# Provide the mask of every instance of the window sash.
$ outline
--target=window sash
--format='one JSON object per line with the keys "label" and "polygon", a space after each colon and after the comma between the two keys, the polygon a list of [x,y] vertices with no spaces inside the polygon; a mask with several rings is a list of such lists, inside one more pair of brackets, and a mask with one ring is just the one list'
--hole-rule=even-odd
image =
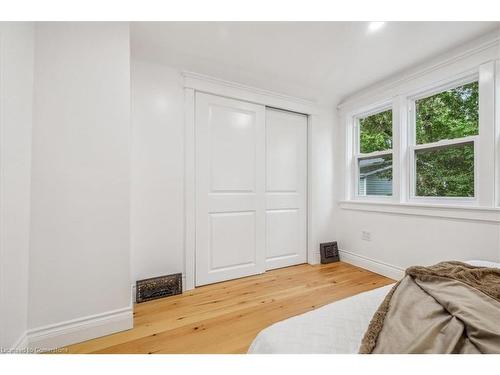
{"label": "window sash", "polygon": [[360,153],[355,155],[355,158],[358,159],[366,159],[378,157],[393,154],[393,150],[391,149],[387,150],[381,151],[377,151],[369,153]]}
{"label": "window sash", "polygon": [[392,200],[394,196],[394,177],[392,180],[392,195],[359,195],[359,182],[360,178],[359,161],[363,160],[390,155],[392,156],[392,170],[394,173],[394,154],[392,149],[390,150],[378,151],[370,153],[360,154],[355,155],[353,159],[354,192],[353,196],[357,199],[361,200],[365,199],[374,200]]}
{"label": "window sash", "polygon": [[465,144],[470,143],[474,143],[478,140],[479,136],[475,135],[476,136],[470,136],[459,138],[442,140],[440,141],[410,146],[410,149],[413,151],[438,149],[442,148],[446,148],[450,146]]}
{"label": "window sash", "polygon": [[[478,178],[478,145],[480,141],[481,127],[481,119],[479,125],[479,134],[477,135],[451,139],[446,139],[435,142],[420,144],[416,144],[416,103],[417,101],[440,93],[458,87],[477,81],[480,83],[479,88],[479,99],[481,104],[481,87],[480,76],[477,71],[454,80],[451,80],[442,85],[438,85],[414,95],[408,96],[407,102],[408,116],[408,125],[407,134],[408,144],[407,148],[408,156],[407,174],[408,178],[407,195],[408,202],[429,202],[436,203],[443,202],[447,204],[452,203],[457,204],[476,205],[479,203],[478,196],[479,189]],[[474,197],[443,197],[416,196],[416,151],[440,149],[468,143],[473,143],[474,151]],[[481,107],[478,111],[481,112]],[[400,151],[405,153],[405,150]]]}
{"label": "window sash", "polygon": [[477,70],[474,68],[474,72],[466,74],[459,78],[455,79],[448,80],[443,84],[433,85],[429,87],[431,88],[421,90],[409,96],[409,99],[414,102],[418,101],[455,88],[469,84],[473,82],[478,82],[480,78]]}
{"label": "window sash", "polygon": [[[467,203],[465,204],[477,203],[478,193],[477,152],[477,141],[480,136],[471,136],[467,137],[459,138],[451,140],[446,140],[430,143],[410,146],[410,166],[411,164],[410,173],[410,201],[437,201],[441,200],[447,203],[453,202],[454,203]],[[417,161],[416,154],[419,151],[427,151],[444,149],[460,145],[465,145],[468,144],[472,144],[474,149],[474,196],[472,197],[431,196],[418,196],[416,193],[417,170],[416,161]]]}
{"label": "window sash", "polygon": [[394,147],[394,131],[395,127],[394,116],[394,107],[392,101],[387,101],[383,104],[371,107],[370,109],[362,112],[359,112],[351,117],[352,123],[354,145],[351,169],[352,184],[351,197],[358,200],[382,201],[393,200],[394,195],[394,177],[392,183],[392,196],[374,195],[359,195],[359,160],[391,155],[393,156],[393,174],[394,172],[394,153],[393,149],[379,151],[375,151],[370,153],[360,153],[361,129],[360,120],[367,117],[391,110],[392,116],[392,142]]}
{"label": "window sash", "polygon": [[360,120],[381,113],[385,112],[390,110],[393,115],[392,128],[393,132],[392,137],[392,141],[394,141],[394,116],[392,102],[390,105],[378,106],[371,110],[361,113],[357,115],[353,116],[354,128],[354,138],[355,142],[354,155],[367,155],[376,153],[381,152],[386,152],[391,151],[392,153],[392,148],[387,150],[377,151],[370,153],[360,153],[361,147],[360,143],[361,141],[361,129]]}

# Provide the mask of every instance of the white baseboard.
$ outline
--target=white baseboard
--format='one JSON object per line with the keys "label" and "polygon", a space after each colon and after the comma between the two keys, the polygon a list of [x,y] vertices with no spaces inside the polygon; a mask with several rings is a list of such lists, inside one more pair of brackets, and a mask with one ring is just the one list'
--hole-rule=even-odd
{"label": "white baseboard", "polygon": [[396,280],[401,279],[404,275],[404,269],[400,267],[392,265],[379,261],[363,256],[344,250],[339,250],[340,260],[347,263],[364,268],[368,270]]}
{"label": "white baseboard", "polygon": [[23,345],[22,349],[28,349],[28,352],[33,353],[47,351],[96,338],[131,329],[133,328],[133,290],[131,287],[130,294],[130,302],[127,307],[76,319],[28,330],[25,335],[26,339]]}
{"label": "white baseboard", "polygon": [[28,339],[26,333],[27,332],[24,332],[13,345],[11,349],[11,352],[14,353],[23,353],[23,351],[27,348],[28,344]]}
{"label": "white baseboard", "polygon": [[37,352],[50,350],[95,338],[126,330],[133,328],[133,310],[131,306],[129,307],[65,322],[51,325],[27,331],[27,347]]}

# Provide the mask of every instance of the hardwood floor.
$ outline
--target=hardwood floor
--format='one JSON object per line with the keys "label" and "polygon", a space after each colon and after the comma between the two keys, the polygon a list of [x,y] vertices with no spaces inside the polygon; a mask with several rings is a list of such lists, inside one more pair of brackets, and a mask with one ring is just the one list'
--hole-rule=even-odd
{"label": "hardwood floor", "polygon": [[313,266],[306,264],[270,271],[263,274],[201,287],[181,295],[135,305],[134,310],[134,328],[127,331],[73,345],[66,348],[71,353],[245,353],[255,336],[263,329],[276,322],[314,309],[337,300],[392,283],[393,280],[345,263],[340,262],[327,265]]}

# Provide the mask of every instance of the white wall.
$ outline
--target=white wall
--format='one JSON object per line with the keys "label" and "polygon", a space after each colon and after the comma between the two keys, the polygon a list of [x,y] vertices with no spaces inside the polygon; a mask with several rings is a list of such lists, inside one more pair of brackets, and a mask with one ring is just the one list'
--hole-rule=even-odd
{"label": "white wall", "polygon": [[30,183],[33,79],[33,23],[0,23],[0,318],[0,348],[11,348],[20,342],[27,328],[28,280],[29,234],[30,222]]}
{"label": "white wall", "polygon": [[[184,103],[183,80],[179,72],[167,66],[152,62],[132,60],[132,115],[133,137],[132,162],[132,225],[131,229],[132,247],[132,281],[139,279],[177,272],[185,273],[184,256],[184,183]],[[333,111],[329,109],[322,109],[313,125],[310,144],[312,157],[310,174],[312,181],[311,218],[313,222],[313,233],[308,234],[312,237],[314,253],[313,259],[319,259],[319,243],[333,240],[333,208],[334,204],[333,185]]]}
{"label": "white wall", "polygon": [[79,319],[128,307],[130,302],[130,149],[131,137],[130,114],[130,67],[129,26],[125,23],[36,23],[35,62],[32,185],[29,327],[32,331],[50,324],[58,325],[73,319]]}
{"label": "white wall", "polygon": [[335,170],[334,159],[335,155],[334,140],[334,111],[329,109],[324,109],[319,112],[317,122],[313,123],[310,146],[310,153],[311,157],[309,174],[312,186],[311,197],[311,207],[312,233],[308,234],[313,238],[313,249],[316,254],[316,261],[319,261],[319,249],[320,243],[334,241],[336,238],[336,229],[334,212],[335,204]]}
{"label": "white wall", "polygon": [[159,64],[133,60],[131,72],[132,102],[132,164],[131,217],[132,281],[171,273],[184,272],[183,232],[184,222],[183,186],[184,172],[184,123],[183,108],[184,104],[183,81],[178,71]]}
{"label": "white wall", "polygon": [[[342,249],[374,260],[401,268],[419,264],[430,264],[446,260],[465,260],[478,259],[499,262],[498,224],[494,223],[477,222],[419,216],[413,216],[367,212],[363,212],[340,209],[338,213],[338,238]],[[367,231],[371,233],[371,241],[361,240],[361,231]]]}
{"label": "white wall", "polygon": [[[35,29],[34,62],[34,81],[31,73],[33,44],[24,45],[23,86],[19,86],[19,77],[11,77],[23,92],[23,105],[31,104],[33,83],[33,143],[31,148],[30,122],[24,122],[22,140],[23,174],[25,187],[16,192],[24,197],[24,227],[15,226],[24,231],[24,256],[15,258],[26,268],[17,267],[10,275],[9,288],[17,275],[24,281],[15,285],[24,290],[25,300],[18,299],[19,305],[11,304],[13,320],[11,342],[28,328],[28,341],[41,345],[59,345],[106,333],[110,331],[68,334],[71,330],[85,329],[85,324],[104,314],[129,307],[131,281],[158,275],[184,271],[184,102],[183,79],[177,70],[154,63],[135,60],[129,67],[128,26],[123,24],[89,23],[39,23]],[[311,202],[312,219],[315,224],[312,235],[315,250],[320,242],[332,240],[333,179],[332,112],[324,109],[313,126],[311,171],[313,195]],[[29,170],[32,151],[31,192],[31,223],[29,217]],[[30,223],[31,251],[29,262],[29,300],[28,295],[28,237]],[[15,112],[31,120],[31,109]],[[20,290],[11,289],[16,296],[22,295]],[[128,124],[131,109],[132,127]]]}

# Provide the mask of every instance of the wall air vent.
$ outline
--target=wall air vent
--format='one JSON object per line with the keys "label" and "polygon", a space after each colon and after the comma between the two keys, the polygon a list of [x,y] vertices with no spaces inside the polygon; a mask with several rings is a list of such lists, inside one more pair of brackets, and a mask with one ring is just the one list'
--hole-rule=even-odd
{"label": "wall air vent", "polygon": [[321,262],[323,264],[339,261],[339,257],[338,246],[336,241],[333,242],[323,243],[320,244],[320,248]]}
{"label": "wall air vent", "polygon": [[175,274],[139,280],[136,283],[136,302],[139,303],[170,296],[177,295],[182,293],[182,274],[180,273]]}

